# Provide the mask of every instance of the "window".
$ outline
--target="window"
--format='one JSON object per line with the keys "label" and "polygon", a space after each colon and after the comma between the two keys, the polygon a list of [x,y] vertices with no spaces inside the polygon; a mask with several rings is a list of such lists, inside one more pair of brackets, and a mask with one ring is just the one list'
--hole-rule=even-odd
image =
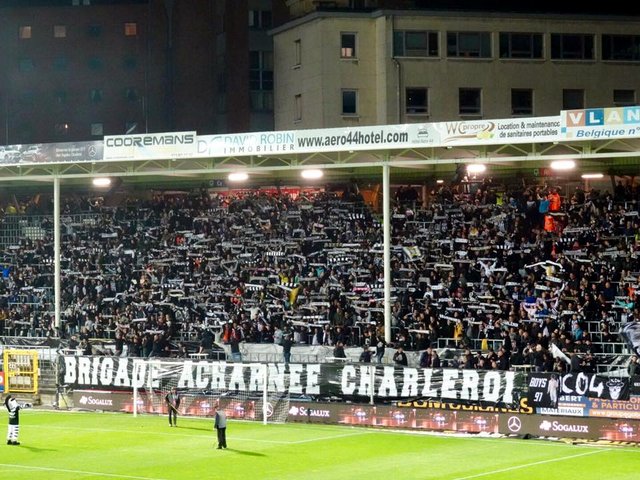
{"label": "window", "polygon": [[134,70],[137,66],[137,58],[132,56],[128,56],[124,58],[123,63],[123,67],[127,70]]}
{"label": "window", "polygon": [[19,38],[22,39],[28,39],[32,38],[32,27],[30,26],[20,26],[19,29]]}
{"label": "window", "polygon": [[102,68],[103,64],[102,59],[99,57],[91,57],[88,61],[88,65],[90,69],[95,70],[99,70]]}
{"label": "window", "polygon": [[298,39],[294,41],[294,66],[300,66],[301,64],[301,54],[302,56],[301,47],[301,41],[302,40]]}
{"label": "window", "polygon": [[127,88],[125,91],[125,98],[130,102],[135,102],[137,101],[139,97],[137,89],[133,88]]}
{"label": "window", "polygon": [[[256,91],[267,91],[272,92],[273,88],[273,52],[269,51],[249,51],[250,58],[249,63],[250,70],[249,75],[249,86],[252,93]],[[273,95],[271,93],[270,98],[272,100],[266,102],[261,100],[256,103],[256,109],[261,110],[272,110],[272,105],[270,109],[264,107],[266,104],[272,104]],[[264,96],[258,96],[262,98]]]}
{"label": "window", "polygon": [[302,120],[302,94],[298,94],[294,96],[294,122],[298,122]]}
{"label": "window", "polygon": [[439,55],[438,42],[438,33],[426,31],[396,31],[394,34],[394,56],[423,57],[436,57]]}
{"label": "window", "polygon": [[477,58],[491,58],[491,46],[490,33],[486,32],[447,32],[447,56],[452,57]]}
{"label": "window", "polygon": [[66,27],[66,25],[54,25],[53,30],[53,34],[54,38],[66,38],[67,34]]}
{"label": "window", "polygon": [[613,92],[613,102],[616,107],[629,106],[636,105],[636,99],[635,90],[622,90],[615,89]]}
{"label": "window", "polygon": [[100,37],[102,32],[102,28],[101,26],[96,24],[93,24],[88,26],[88,35],[95,38]]}
{"label": "window", "polygon": [[340,54],[341,58],[356,58],[356,33],[341,33],[341,49]]}
{"label": "window", "polygon": [[62,56],[59,56],[54,58],[53,63],[53,68],[57,71],[66,71],[68,67],[68,61],[66,57]]}
{"label": "window", "polygon": [[94,103],[98,103],[102,101],[103,99],[103,93],[102,89],[92,89],[90,92],[90,100]]}
{"label": "window", "polygon": [[54,123],[54,130],[55,134],[59,137],[68,135],[70,128],[69,124],[65,122]]}
{"label": "window", "polygon": [[34,70],[34,64],[32,59],[30,58],[23,58],[19,60],[19,70],[22,72],[29,72]]}
{"label": "window", "polygon": [[249,15],[248,24],[250,28],[255,29],[269,29],[272,25],[272,12],[268,10],[250,10]]}
{"label": "window", "polygon": [[581,34],[551,34],[551,58],[555,60],[561,60],[565,59],[572,60],[594,60],[594,39],[593,35]]}
{"label": "window", "polygon": [[227,43],[225,34],[220,34],[216,35],[215,42],[215,53],[221,61],[224,61],[225,56],[225,52],[227,52]]}
{"label": "window", "polygon": [[583,109],[585,104],[584,99],[584,90],[580,89],[563,89],[563,103],[562,110],[568,110]]}
{"label": "window", "polygon": [[482,114],[481,95],[481,89],[477,88],[459,88],[459,115],[472,115],[476,116]]}
{"label": "window", "polygon": [[357,115],[357,90],[346,90],[342,90],[342,115]]}
{"label": "window", "polygon": [[273,91],[250,91],[250,107],[252,111],[273,112]]}
{"label": "window", "polygon": [[250,51],[250,90],[273,90],[273,52],[269,51]]}
{"label": "window", "polygon": [[428,114],[428,88],[407,88],[405,94],[406,110],[405,108],[406,114]]}
{"label": "window", "polygon": [[540,33],[500,33],[499,37],[500,43],[500,58],[508,58],[519,59],[523,58],[530,59],[543,59],[543,35]]}
{"label": "window", "polygon": [[533,90],[529,89],[511,89],[511,115],[533,115]]}
{"label": "window", "polygon": [[24,107],[29,107],[34,105],[35,99],[35,95],[33,91],[28,90],[20,93],[19,100],[20,105]]}
{"label": "window", "polygon": [[54,98],[56,103],[60,105],[63,105],[67,103],[67,99],[68,95],[66,91],[64,90],[58,90],[54,92]]}
{"label": "window", "polygon": [[92,123],[90,127],[91,131],[91,136],[103,136],[103,123]]}
{"label": "window", "polygon": [[630,61],[636,61],[640,60],[640,35],[612,35],[602,34],[602,59],[605,60]]}
{"label": "window", "polygon": [[217,96],[218,97],[217,110],[218,113],[226,113],[227,111],[226,93],[222,93]]}
{"label": "window", "polygon": [[124,23],[124,35],[128,37],[132,37],[137,36],[137,23],[133,22],[128,22]]}

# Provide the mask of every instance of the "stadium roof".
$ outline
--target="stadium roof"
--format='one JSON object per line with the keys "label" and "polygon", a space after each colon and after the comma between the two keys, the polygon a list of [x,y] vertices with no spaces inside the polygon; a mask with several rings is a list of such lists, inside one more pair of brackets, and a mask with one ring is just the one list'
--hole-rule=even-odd
{"label": "stadium roof", "polygon": [[348,178],[380,180],[382,165],[389,164],[392,172],[406,180],[416,179],[419,183],[438,178],[448,179],[455,175],[458,164],[479,163],[486,164],[492,177],[512,177],[516,175],[534,175],[554,160],[575,160],[577,171],[610,175],[636,175],[640,164],[640,107],[565,111],[557,116],[325,129],[197,136],[196,132],[177,132],[104,137],[104,141],[0,147],[0,183],[6,186],[60,179],[66,184],[81,184],[96,176],[122,177],[128,183],[202,181],[225,178],[229,172],[247,171],[257,185],[297,180],[301,169],[313,167],[325,169],[324,183]]}

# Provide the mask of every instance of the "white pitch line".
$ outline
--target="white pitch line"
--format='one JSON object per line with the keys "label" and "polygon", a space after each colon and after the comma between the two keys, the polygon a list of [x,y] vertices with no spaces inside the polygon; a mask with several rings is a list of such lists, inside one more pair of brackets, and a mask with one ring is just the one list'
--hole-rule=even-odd
{"label": "white pitch line", "polygon": [[338,435],[321,437],[304,440],[289,442],[291,444],[300,444],[309,443],[317,441],[321,441],[330,440],[347,437],[364,435],[367,432],[357,432],[355,433],[344,434]]}
{"label": "white pitch line", "polygon": [[150,477],[135,476],[120,474],[112,474],[92,471],[88,471],[69,469],[63,469],[57,468],[29,466],[13,464],[8,464],[0,463],[0,466],[5,467],[10,467],[20,469],[55,472],[89,475],[108,477],[117,478],[121,478],[137,480],[167,480],[162,478]]}
{"label": "white pitch line", "polygon": [[[142,430],[106,429],[87,428],[59,426],[47,426],[41,425],[35,427],[43,429],[52,429],[70,431],[78,431],[114,433],[128,433],[150,435],[158,435],[174,437],[180,437],[199,438],[207,440],[207,441],[214,437],[215,440],[215,435],[212,430],[210,437],[205,434],[198,435],[185,433],[177,433],[175,429],[171,432],[154,432]],[[229,436],[230,439],[251,441],[261,443],[283,444],[286,445],[294,443],[290,441],[266,440],[261,439],[234,437],[236,436]]]}
{"label": "white pitch line", "polygon": [[[40,425],[35,428],[74,431],[100,432],[119,433],[133,433],[138,434],[143,433],[146,435],[158,435],[176,437],[200,438],[210,440],[213,436],[210,437],[204,434],[199,435],[184,433],[178,433],[174,430],[170,432],[152,432],[139,430],[107,429],[86,428],[80,427],[56,426],[50,426]],[[232,435],[228,436],[230,440],[249,441],[259,443],[286,445],[294,445],[335,439],[353,436],[363,435],[369,432],[355,432],[344,434],[320,437],[297,441],[285,441],[249,438],[239,437]]]}
{"label": "white pitch line", "polygon": [[613,450],[619,450],[623,449],[627,452],[633,452],[640,455],[640,449],[633,446],[599,444],[591,443],[577,444],[561,442],[557,440],[540,439],[532,440],[517,439],[505,437],[489,437],[476,434],[454,434],[436,431],[422,431],[408,430],[386,429],[377,428],[369,430],[371,433],[391,435],[389,434],[396,434],[423,437],[421,436],[431,437],[448,440],[462,440],[474,442],[501,443],[507,443],[521,445],[525,444],[543,447],[575,449],[577,448],[588,449]]}
{"label": "white pitch line", "polygon": [[518,465],[501,469],[485,472],[478,474],[463,477],[459,477],[451,480],[466,480],[496,474],[539,465],[561,461],[563,461],[571,459],[600,453],[607,450],[594,450],[588,452],[562,457],[539,461],[526,464]]}

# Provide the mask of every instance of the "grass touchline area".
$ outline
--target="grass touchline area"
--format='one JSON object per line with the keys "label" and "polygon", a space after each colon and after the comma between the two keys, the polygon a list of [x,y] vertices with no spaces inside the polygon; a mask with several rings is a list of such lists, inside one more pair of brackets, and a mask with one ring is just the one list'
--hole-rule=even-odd
{"label": "grass touchline area", "polygon": [[567,443],[474,435],[466,436],[417,431],[387,430],[377,428],[314,424],[264,424],[256,422],[230,420],[227,435],[229,446],[228,450],[217,450],[212,420],[207,418],[179,417],[177,428],[170,428],[165,416],[142,415],[137,417],[125,414],[30,410],[21,415],[20,446],[1,445],[0,480],[61,480],[118,478],[136,480],[170,480],[220,478],[227,480],[283,480],[345,478],[352,480],[372,480],[400,477],[404,480],[468,480],[490,476],[492,480],[522,480],[531,478],[597,480],[612,478],[616,480],[636,480],[639,448],[604,446],[599,444],[573,445]]}

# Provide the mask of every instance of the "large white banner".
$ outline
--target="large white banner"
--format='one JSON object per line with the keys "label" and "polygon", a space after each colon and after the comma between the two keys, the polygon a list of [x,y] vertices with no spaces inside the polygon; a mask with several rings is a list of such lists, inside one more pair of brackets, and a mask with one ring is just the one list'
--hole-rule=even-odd
{"label": "large white banner", "polygon": [[47,144],[8,146],[0,147],[0,166],[30,163],[60,163],[94,161],[137,160],[154,160],[184,158],[214,158],[326,152],[350,152],[380,150],[398,150],[414,148],[456,147],[532,143],[549,143],[566,141],[626,138],[640,138],[640,106],[563,111],[559,116],[407,124],[338,128],[208,135],[199,135],[194,131],[105,136],[102,145],[98,142],[81,142],[77,144]]}
{"label": "large white banner", "polygon": [[108,136],[104,136],[104,160],[139,160],[185,158],[195,157],[197,135],[195,131],[188,132],[175,132],[151,134],[141,134]]}
{"label": "large white banner", "polygon": [[591,140],[640,137],[640,107],[636,106],[609,108],[601,108],[561,111],[561,117],[562,121],[561,140]]}
{"label": "large white banner", "polygon": [[379,150],[411,148],[483,145],[513,143],[540,143],[557,141],[560,134],[560,116],[547,117],[467,121],[340,128],[230,134],[198,136],[196,157],[215,157],[347,151]]}
{"label": "large white banner", "polygon": [[487,120],[448,122],[434,123],[433,127],[438,133],[440,146],[467,146],[497,144],[524,143],[541,143],[557,141],[560,131],[560,120],[558,116],[548,117],[522,118]]}
{"label": "large white banner", "polygon": [[197,157],[247,156],[254,155],[285,154],[343,151],[352,151],[433,146],[437,144],[438,138],[435,131],[430,124],[408,124],[404,125],[394,125],[363,127],[264,132],[198,136]]}

